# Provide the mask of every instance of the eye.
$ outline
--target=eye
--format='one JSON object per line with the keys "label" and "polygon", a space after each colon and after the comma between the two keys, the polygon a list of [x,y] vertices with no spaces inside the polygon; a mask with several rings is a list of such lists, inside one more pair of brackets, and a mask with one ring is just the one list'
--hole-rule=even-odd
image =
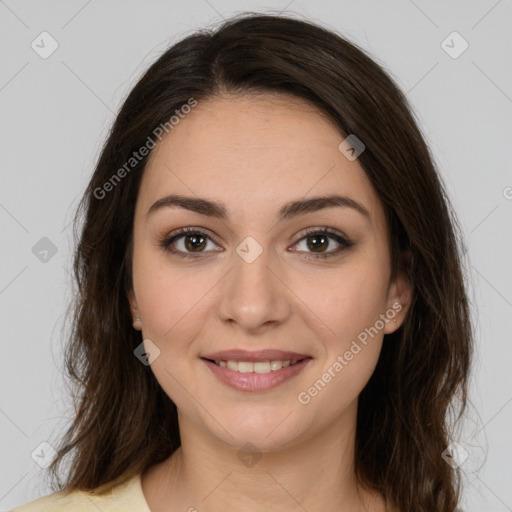
{"label": "eye", "polygon": [[[345,249],[355,245],[346,236],[327,227],[314,228],[302,233],[302,238],[292,246],[297,247],[302,246],[304,248],[294,252],[305,252],[307,258],[324,258],[336,256]],[[205,253],[212,252],[212,246],[208,251],[208,244],[211,243],[214,251],[217,246],[209,235],[203,231],[197,228],[186,227],[179,230],[164,238],[160,241],[160,245],[166,250],[175,255],[185,258],[195,258],[200,257]],[[327,250],[332,244],[338,244],[337,248]]]}
{"label": "eye", "polygon": [[[211,237],[199,229],[186,227],[181,229],[170,236],[165,238],[161,241],[161,245],[170,252],[178,256],[191,258],[200,257],[203,252],[210,252],[205,250],[206,249],[209,241],[215,246]],[[197,252],[197,256],[193,254]]]}
{"label": "eye", "polygon": [[[355,245],[347,237],[336,231],[334,231],[327,227],[320,228],[315,228],[306,232],[306,235],[301,238],[293,247],[304,247],[306,251],[300,250],[300,252],[305,252],[307,253],[306,257],[321,258],[333,257],[336,256],[345,249]],[[329,250],[326,249],[333,244],[330,242],[334,242],[339,245],[337,248]],[[307,254],[308,249],[309,250],[313,251]]]}

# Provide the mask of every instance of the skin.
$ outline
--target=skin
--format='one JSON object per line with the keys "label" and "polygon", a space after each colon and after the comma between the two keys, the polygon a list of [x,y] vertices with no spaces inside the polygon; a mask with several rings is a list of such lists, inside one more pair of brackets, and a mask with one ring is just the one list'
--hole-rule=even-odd
{"label": "skin", "polygon": [[[383,498],[357,485],[353,470],[357,399],[377,364],[384,334],[397,330],[404,319],[410,299],[410,286],[400,274],[392,281],[389,236],[383,206],[358,161],[350,161],[337,149],[344,137],[327,117],[303,100],[283,95],[235,96],[224,94],[199,103],[152,151],[141,183],[134,219],[133,290],[129,297],[133,316],[141,319],[143,340],[151,340],[161,351],[150,367],[162,387],[178,408],[182,447],[168,459],[144,472],[141,479],[143,491],[152,512],[197,510],[211,512],[224,511],[234,506],[248,512],[294,510],[312,512],[330,510],[385,512]],[[272,390],[254,392],[232,389],[218,380],[199,357],[209,352],[235,348],[292,350],[313,357],[301,373]],[[299,393],[308,390],[366,328],[370,327],[398,301],[403,309],[377,333],[307,405],[298,402]],[[277,222],[276,212],[286,202],[335,193],[342,194],[360,203],[369,213],[369,219],[352,208],[333,207]],[[223,202],[230,217],[225,221],[179,208],[165,208],[146,215],[153,202],[171,193]],[[184,226],[199,228],[209,236],[198,259],[176,257],[160,245],[160,239]],[[335,251],[341,245],[334,239],[317,252],[302,230],[326,226],[347,236],[355,244],[331,258],[314,258],[315,254]],[[250,265],[235,250],[248,235],[254,238],[263,250]],[[238,454],[248,441],[256,447],[255,464],[247,465]],[[174,248],[190,254],[194,249],[184,236],[174,242]]]}

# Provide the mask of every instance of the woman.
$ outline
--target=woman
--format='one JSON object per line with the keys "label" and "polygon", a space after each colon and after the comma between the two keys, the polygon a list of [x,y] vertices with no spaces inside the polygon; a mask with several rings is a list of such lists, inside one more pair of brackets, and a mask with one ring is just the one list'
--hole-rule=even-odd
{"label": "woman", "polygon": [[[81,204],[84,219],[73,267],[78,285],[67,366],[80,391],[76,415],[51,468],[58,482],[55,493],[15,509],[19,512],[46,510],[220,511],[319,510],[453,512],[460,498],[458,473],[442,457],[451,441],[447,412],[464,412],[472,348],[472,335],[455,219],[432,159],[406,99],[385,71],[356,45],[319,26],[286,17],[246,14],[227,21],[214,32],[201,31],[174,45],[153,64],[135,86],[119,112]],[[71,467],[63,483],[57,476],[57,468],[70,456]]]}

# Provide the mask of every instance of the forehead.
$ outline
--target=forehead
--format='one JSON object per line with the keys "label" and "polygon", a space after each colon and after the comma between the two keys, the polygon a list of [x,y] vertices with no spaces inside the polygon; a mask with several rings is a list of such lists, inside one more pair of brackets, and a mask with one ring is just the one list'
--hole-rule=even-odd
{"label": "forehead", "polygon": [[291,199],[338,193],[351,196],[355,200],[364,204],[373,216],[383,214],[382,207],[364,171],[357,161],[350,161],[337,149],[345,137],[329,117],[307,101],[286,95],[265,94],[245,96],[223,95],[199,102],[153,149],[145,169],[140,191],[140,200],[148,209],[150,204],[166,194],[179,193],[219,199],[239,211],[242,206],[274,209]]}

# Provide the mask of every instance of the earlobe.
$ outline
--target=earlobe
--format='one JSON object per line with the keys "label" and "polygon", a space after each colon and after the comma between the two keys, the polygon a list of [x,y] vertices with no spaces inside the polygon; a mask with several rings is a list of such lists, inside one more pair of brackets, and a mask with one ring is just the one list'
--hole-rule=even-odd
{"label": "earlobe", "polygon": [[387,321],[384,330],[385,335],[396,331],[403,323],[408,311],[411,302],[412,294],[412,287],[410,281],[403,272],[400,272],[392,283],[389,290],[386,314]]}
{"label": "earlobe", "polygon": [[139,312],[137,302],[134,294],[132,289],[128,294],[128,299],[130,304],[130,308],[132,316],[132,325],[135,330],[142,330],[142,325],[141,320],[139,316]]}

